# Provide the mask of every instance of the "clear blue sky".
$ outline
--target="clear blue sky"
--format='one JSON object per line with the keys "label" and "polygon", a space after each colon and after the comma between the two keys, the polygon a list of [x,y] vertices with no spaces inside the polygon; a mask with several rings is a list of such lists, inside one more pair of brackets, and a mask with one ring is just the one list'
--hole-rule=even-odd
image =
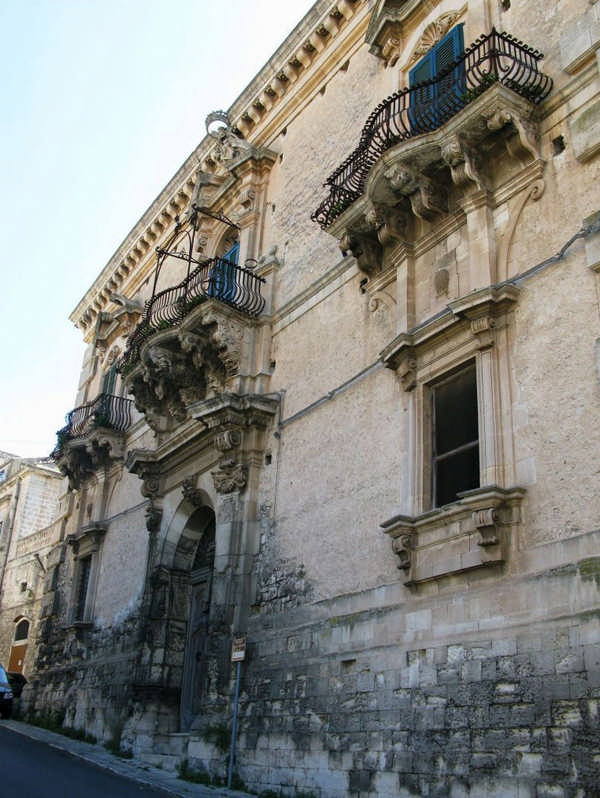
{"label": "clear blue sky", "polygon": [[54,446],[56,430],[64,424],[64,414],[73,407],[83,349],[80,334],[67,318],[126,234],[203,136],[205,116],[211,111],[228,107],[312,5],[312,0],[89,0],[2,0],[0,7],[0,100],[3,120],[0,129],[0,226],[3,264],[0,297],[2,388],[0,395],[0,449],[24,456],[46,456]]}

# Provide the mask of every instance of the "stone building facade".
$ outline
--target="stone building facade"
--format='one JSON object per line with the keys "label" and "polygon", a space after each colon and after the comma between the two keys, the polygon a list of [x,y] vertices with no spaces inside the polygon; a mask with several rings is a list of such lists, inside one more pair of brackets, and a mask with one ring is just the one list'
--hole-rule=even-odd
{"label": "stone building facade", "polygon": [[20,458],[0,451],[0,661],[6,670],[23,673],[28,676],[34,671],[35,643],[47,567],[46,557],[59,541],[62,521],[60,506],[64,490],[64,479],[55,464],[49,459]]}
{"label": "stone building facade", "polygon": [[132,230],[71,315],[88,345],[76,406],[59,435],[54,457],[69,481],[72,499],[63,540],[50,554],[32,702],[36,709],[62,708],[65,723],[123,744],[140,757],[172,767],[183,761],[220,775],[226,763],[218,742],[231,719],[235,668],[230,657],[233,638],[245,638],[236,769],[253,790],[309,791],[318,796],[580,796],[597,794],[599,779],[600,701],[599,324],[600,3],[558,0],[546,8],[503,0],[319,0],[227,111],[208,115],[206,136]]}

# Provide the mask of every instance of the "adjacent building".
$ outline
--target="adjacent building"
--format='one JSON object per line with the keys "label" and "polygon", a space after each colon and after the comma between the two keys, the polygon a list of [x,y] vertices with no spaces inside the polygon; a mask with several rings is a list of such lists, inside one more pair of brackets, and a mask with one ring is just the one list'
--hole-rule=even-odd
{"label": "adjacent building", "polygon": [[88,345],[78,395],[53,455],[70,486],[63,536],[48,557],[32,704],[36,711],[61,710],[65,724],[114,740],[146,760],[174,768],[179,761],[221,776],[236,684],[231,644],[243,652],[236,771],[253,790],[307,791],[319,796],[592,796],[598,788],[600,737],[599,277],[600,263],[600,3],[566,0],[543,7],[503,0],[318,0],[229,109],[210,114],[201,141],[104,267],[71,316]]}
{"label": "adjacent building", "polygon": [[30,675],[34,668],[36,635],[47,570],[47,556],[60,540],[62,518],[59,507],[64,490],[64,479],[51,459],[22,458],[0,451],[0,663],[9,671]]}

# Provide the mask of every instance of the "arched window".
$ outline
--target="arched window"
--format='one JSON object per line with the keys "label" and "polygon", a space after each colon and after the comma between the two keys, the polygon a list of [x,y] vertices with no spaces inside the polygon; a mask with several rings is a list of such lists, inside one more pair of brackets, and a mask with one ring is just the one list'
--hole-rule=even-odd
{"label": "arched window", "polygon": [[21,619],[16,625],[15,629],[14,638],[14,643],[20,643],[25,642],[28,638],[29,633],[30,623],[27,619]]}

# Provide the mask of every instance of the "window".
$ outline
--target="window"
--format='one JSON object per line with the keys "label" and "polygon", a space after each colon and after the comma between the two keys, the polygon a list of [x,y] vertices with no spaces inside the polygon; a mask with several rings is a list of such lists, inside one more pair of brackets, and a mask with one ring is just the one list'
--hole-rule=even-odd
{"label": "window", "polygon": [[234,299],[236,290],[236,269],[239,257],[239,240],[236,238],[227,237],[222,245],[227,248],[224,253],[217,257],[215,265],[212,271],[208,294],[213,297],[226,301],[230,301]]}
{"label": "window", "polygon": [[113,363],[105,373],[103,376],[102,393],[107,394],[113,395],[116,393],[115,389],[116,385],[117,373],[117,364]]}
{"label": "window", "polygon": [[[464,64],[460,64],[448,72],[451,65],[464,51],[462,24],[454,28],[435,45],[428,52],[409,73],[409,84],[411,88],[417,87],[411,96],[410,117],[412,133],[416,134],[434,130],[446,121],[457,110],[457,106],[464,91]],[[435,79],[440,75],[445,75],[440,81]]]}
{"label": "window", "polygon": [[78,564],[77,583],[75,598],[74,612],[73,621],[84,621],[90,577],[92,561],[91,555],[79,559]]}
{"label": "window", "polygon": [[17,624],[15,628],[14,641],[15,643],[19,642],[23,642],[28,639],[29,629],[30,625],[28,620],[22,618]]}
{"label": "window", "polygon": [[440,507],[456,500],[458,493],[479,487],[479,444],[476,370],[474,363],[456,373],[441,380],[431,388],[432,436],[432,494],[434,507]]}
{"label": "window", "polygon": [[70,605],[71,609],[71,619],[74,624],[91,622],[98,578],[101,543],[106,531],[106,526],[98,523],[93,523],[81,528],[79,534],[68,536],[68,544],[73,547],[74,561],[74,566]]}
{"label": "window", "polygon": [[0,484],[4,482],[6,479],[7,473],[6,469],[2,469],[1,471],[0,469]]}

